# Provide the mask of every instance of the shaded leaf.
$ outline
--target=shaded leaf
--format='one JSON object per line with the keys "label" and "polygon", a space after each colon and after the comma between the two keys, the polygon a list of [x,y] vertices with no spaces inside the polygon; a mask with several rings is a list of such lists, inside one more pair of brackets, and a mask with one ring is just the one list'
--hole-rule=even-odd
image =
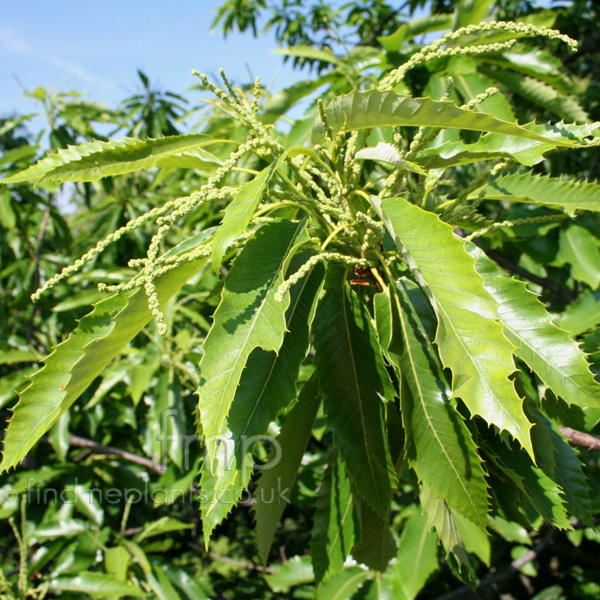
{"label": "shaded leaf", "polygon": [[387,517],[394,475],[388,448],[384,422],[384,381],[388,376],[384,368],[371,323],[365,307],[353,291],[342,281],[335,285],[330,286],[317,309],[313,329],[316,354],[316,371],[329,427],[333,433],[335,444],[339,449],[351,477],[363,498],[383,517]]}

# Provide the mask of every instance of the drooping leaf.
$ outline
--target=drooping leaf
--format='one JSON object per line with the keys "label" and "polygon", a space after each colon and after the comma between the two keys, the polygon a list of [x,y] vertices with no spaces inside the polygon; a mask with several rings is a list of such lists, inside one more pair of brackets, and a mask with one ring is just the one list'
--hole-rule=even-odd
{"label": "drooping leaf", "polygon": [[291,46],[287,48],[282,48],[274,51],[274,53],[283,55],[309,59],[336,64],[340,61],[330,49],[319,49],[306,45],[297,45],[295,46]]}
{"label": "drooping leaf", "polygon": [[24,171],[3,179],[3,183],[17,183],[32,180],[38,182],[46,180],[58,183],[69,181],[95,181],[103,177],[120,175],[144,169],[149,169],[159,166],[160,161],[195,148],[214,144],[233,143],[227,140],[218,140],[204,134],[191,134],[174,136],[157,139],[146,139],[124,138],[120,140],[85,142],[78,146],[70,146],[46,157]]}
{"label": "drooping leaf", "polygon": [[514,347],[503,334],[503,328],[497,321],[497,304],[485,289],[483,278],[476,272],[473,258],[466,252],[463,242],[454,236],[451,226],[444,223],[435,215],[413,205],[402,198],[386,198],[379,208],[378,198],[372,198],[375,206],[381,211],[389,231],[406,260],[432,301],[439,320],[436,341],[444,367],[451,368],[453,375],[453,393],[462,399],[472,414],[477,414],[500,429],[508,431],[533,456],[529,430],[531,426],[524,415],[522,402],[508,378],[515,370],[512,354]]}
{"label": "drooping leaf", "polygon": [[327,469],[317,497],[311,537],[311,554],[316,586],[343,569],[344,562],[354,546],[356,525],[354,521],[354,505],[350,481],[346,473],[346,469],[336,449],[330,455]]}
{"label": "drooping leaf", "polygon": [[381,572],[385,571],[390,560],[396,555],[397,547],[390,526],[390,517],[382,518],[363,501],[359,498],[357,511],[360,524],[360,538],[352,551],[352,555],[355,560],[375,571]]}
{"label": "drooping leaf", "polygon": [[263,563],[267,562],[270,548],[281,516],[289,498],[289,494],[294,484],[300,464],[310,438],[313,424],[320,404],[317,381],[313,378],[306,383],[300,393],[298,402],[291,410],[287,416],[277,440],[280,445],[281,457],[278,463],[272,468],[261,473],[255,495],[254,514],[256,522],[257,545],[260,557]]}
{"label": "drooping leaf", "polygon": [[[437,542],[436,535],[430,530],[425,515],[415,513],[404,522],[395,564],[383,575],[393,590],[394,598],[410,600],[414,600],[426,583],[431,574],[439,568],[437,553]],[[409,564],[411,568],[407,568]]]}
{"label": "drooping leaf", "polygon": [[513,447],[509,448],[498,439],[488,440],[486,446],[486,451],[491,459],[509,482],[518,489],[539,515],[550,524],[563,529],[571,528],[567,515],[560,487],[540,468],[535,466],[530,458],[523,452]]}
{"label": "drooping leaf", "polygon": [[[309,322],[312,315],[314,301],[320,289],[324,271],[321,264],[290,289],[290,303],[286,315],[286,323],[288,331],[278,352],[257,348],[253,350],[242,373],[226,422],[225,436],[231,437],[230,454],[226,462],[213,463],[213,472],[206,463],[202,468],[203,524],[205,530],[211,530],[225,518],[247,487],[252,473],[253,462],[252,453],[255,442],[267,435],[270,423],[275,420],[279,413],[297,397],[296,383],[300,366],[308,351],[309,337]],[[292,258],[290,271],[295,272],[309,257],[309,253],[302,253]]]}
{"label": "drooping leaf", "polygon": [[382,517],[387,517],[394,475],[384,427],[384,394],[386,373],[381,358],[374,332],[366,308],[352,290],[341,281],[330,286],[318,307],[313,328],[316,357],[316,371],[329,427],[350,475],[360,493],[370,506]]}
{"label": "drooping leaf", "polygon": [[552,390],[569,404],[574,404],[583,408],[590,407],[600,407],[600,385],[594,379],[584,355],[577,343],[573,341],[567,333],[554,325],[550,316],[541,302],[520,282],[513,278],[504,276],[499,268],[478,248],[469,244],[468,249],[472,256],[476,258],[475,268],[485,279],[484,286],[498,303],[498,316],[504,324],[506,336],[516,345],[515,354],[525,361]]}
{"label": "drooping leaf", "polygon": [[[287,267],[297,247],[307,240],[306,222],[272,221],[259,229],[234,262],[226,278],[220,304],[214,314],[214,321],[203,345],[204,354],[200,363],[199,406],[202,431],[205,438],[205,468],[213,475],[228,469],[234,455],[236,442],[228,425],[227,419],[243,370],[252,351],[256,348],[262,348],[265,352],[278,351],[281,346],[286,329],[285,314],[290,300],[289,292],[283,302],[276,302],[274,296],[278,287],[283,281]],[[210,513],[218,508],[219,502],[212,502],[203,506],[205,544],[216,522],[209,518]]]}
{"label": "drooping leaf", "polygon": [[575,451],[558,431],[556,426],[531,403],[527,408],[535,425],[532,430],[532,436],[537,455],[540,468],[550,477],[559,484],[563,492],[569,514],[589,525],[593,524],[593,513],[589,490],[589,484],[583,470],[583,466]]}
{"label": "drooping leaf", "polygon": [[218,274],[225,253],[228,247],[241,232],[245,230],[262,198],[271,178],[284,158],[281,157],[259,173],[255,178],[241,186],[237,191],[234,198],[227,206],[222,224],[215,233],[212,250],[212,262],[213,270]]}
{"label": "drooping leaf", "polygon": [[428,487],[426,483],[422,482],[420,486],[420,490],[419,497],[422,509],[427,519],[427,527],[435,529],[438,538],[447,553],[452,555],[457,559],[460,566],[464,566],[471,575],[473,572],[472,561],[466,549],[455,522],[452,512],[444,501]]}
{"label": "drooping leaf", "polygon": [[[408,450],[409,463],[420,479],[425,481],[450,507],[461,513],[485,531],[488,505],[486,487],[481,461],[468,429],[450,401],[451,391],[427,333],[427,328],[422,322],[433,311],[417,285],[404,278],[397,282],[397,288],[391,290],[391,299],[386,293],[378,294],[375,298],[376,320],[382,319],[389,312],[396,328],[395,335],[401,336],[402,351],[398,367],[408,385],[406,392],[402,394],[402,416],[411,444]],[[430,320],[436,319],[432,313]]]}
{"label": "drooping leaf", "polygon": [[[372,91],[356,91],[346,95],[335,97],[325,110],[328,125],[336,132],[361,130],[376,127],[392,126],[437,127],[499,133],[505,135],[520,137],[548,143],[558,146],[575,146],[575,142],[563,137],[552,140],[529,129],[497,118],[488,114],[462,109],[447,101],[436,101],[429,98],[414,98],[387,91],[370,90]],[[312,135],[313,144],[321,143],[325,137],[325,129],[319,117],[315,124]]]}
{"label": "drooping leaf", "polygon": [[[30,386],[23,391],[7,428],[1,470],[6,470],[17,465],[39,439],[75,401],[88,386],[151,319],[151,315],[144,290],[139,289],[133,292],[116,294],[96,304],[93,311],[82,319],[75,330],[66,341],[59,345],[45,361],[45,366],[33,376]],[[205,264],[206,258],[183,264],[156,280],[156,288],[160,304],[164,304]]]}
{"label": "drooping leaf", "polygon": [[471,197],[477,197],[483,190],[486,198],[490,199],[532,203],[563,209],[571,213],[577,210],[587,210],[600,212],[600,185],[589,182],[580,182],[565,180],[560,178],[523,173],[500,176],[472,193]]}

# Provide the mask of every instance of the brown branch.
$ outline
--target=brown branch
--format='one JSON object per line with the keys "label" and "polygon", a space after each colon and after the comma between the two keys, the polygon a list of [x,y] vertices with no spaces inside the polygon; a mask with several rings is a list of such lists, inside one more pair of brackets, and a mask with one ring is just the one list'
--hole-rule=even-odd
{"label": "brown branch", "polygon": [[118,456],[133,463],[146,468],[151,471],[160,475],[163,475],[167,468],[167,465],[159,463],[152,459],[146,458],[118,448],[98,444],[94,441],[70,434],[68,442],[70,446],[89,449],[91,452]]}
{"label": "brown branch", "polygon": [[600,440],[598,437],[567,427],[558,427],[559,431],[566,437],[572,445],[584,448],[590,451],[595,450],[600,450]]}

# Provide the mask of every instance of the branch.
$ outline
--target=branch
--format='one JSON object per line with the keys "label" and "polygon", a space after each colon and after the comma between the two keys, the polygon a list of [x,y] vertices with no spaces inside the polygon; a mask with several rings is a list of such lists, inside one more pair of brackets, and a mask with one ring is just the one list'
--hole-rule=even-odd
{"label": "branch", "polygon": [[559,430],[569,441],[573,445],[584,448],[590,451],[595,450],[600,450],[600,439],[587,433],[582,432],[568,427],[558,427]]}

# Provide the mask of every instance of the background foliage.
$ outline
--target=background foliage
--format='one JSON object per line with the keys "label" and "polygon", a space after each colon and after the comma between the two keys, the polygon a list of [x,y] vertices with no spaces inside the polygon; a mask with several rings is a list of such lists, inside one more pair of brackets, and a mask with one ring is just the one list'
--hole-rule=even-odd
{"label": "background foliage", "polygon": [[[316,74],[272,96],[242,84],[238,87],[261,108],[251,117],[218,95],[191,137],[177,137],[198,113],[189,99],[158,89],[140,72],[140,91],[113,110],[70,92],[32,91],[48,124],[43,132],[29,132],[26,117],[6,116],[1,120],[0,265],[3,330],[0,349],[0,404],[6,421],[20,392],[27,435],[7,439],[3,465],[15,464],[31,449],[19,467],[2,475],[0,511],[3,597],[137,597],[147,593],[158,598],[357,597],[469,597],[460,580],[479,587],[478,597],[494,597],[503,589],[515,597],[588,598],[599,592],[595,568],[599,481],[595,447],[569,449],[557,427],[593,433],[598,415],[585,409],[599,398],[576,344],[552,326],[541,304],[524,291],[523,280],[587,354],[593,373],[598,373],[600,258],[596,184],[599,148],[553,149],[553,143],[512,137],[497,121],[482,128],[502,135],[481,138],[463,115],[468,130],[444,129],[417,154],[384,154],[376,142],[393,142],[380,126],[399,126],[405,140],[414,140],[418,125],[441,127],[431,103],[423,106],[427,121],[407,121],[408,104],[385,91],[339,97],[356,89],[369,89],[420,51],[425,40],[491,16],[558,28],[581,42],[574,55],[555,40],[528,38],[497,52],[443,57],[408,70],[395,92],[471,105],[504,121],[579,124],[553,130],[556,140],[585,139],[599,115],[594,23],[595,5],[577,1],[570,11],[538,11],[526,2],[434,2],[431,18],[409,19],[421,3],[408,3],[402,12],[379,0],[345,4],[245,1],[224,3],[215,20],[225,34],[234,27],[258,33],[260,22],[275,28],[282,53],[299,65],[312,64]],[[330,148],[306,154],[314,169],[335,164],[336,140],[327,141],[327,126],[348,131],[373,127],[356,187],[376,194],[378,182],[400,165],[410,198],[419,198],[422,172],[451,167],[420,210],[410,203],[356,206],[374,216],[383,209],[388,229],[369,247],[392,252],[396,235],[416,263],[438,306],[449,310],[444,326],[468,329],[464,315],[452,311],[460,294],[482,295],[483,288],[447,290],[428,260],[472,263],[485,282],[479,325],[467,355],[482,356],[496,343],[498,361],[508,360],[488,304],[491,297],[502,307],[506,336],[516,348],[518,398],[525,398],[523,421],[501,422],[483,406],[451,403],[451,370],[461,350],[449,339],[434,352],[435,314],[401,262],[391,263],[395,285],[378,295],[371,275],[356,270],[354,292],[339,284],[344,272],[332,257],[317,314],[313,306],[326,272],[322,264],[291,290],[287,312],[275,303],[276,286],[308,260],[314,249],[288,260],[280,248],[307,242],[319,233],[282,221],[263,225],[262,242],[231,244],[247,226],[262,196],[284,172],[284,159],[262,148],[241,155],[221,181],[222,194],[183,215],[160,242],[176,257],[215,236],[209,268],[201,255],[155,281],[168,334],[162,336],[139,288],[108,299],[96,286],[126,284],[138,270],[128,260],[145,256],[156,228],[144,221],[32,304],[29,294],[108,235],[152,210],[156,216],[176,197],[190,197],[223,167],[233,150],[272,124],[288,149],[315,142]],[[249,456],[235,472],[203,468],[200,492],[249,486],[255,497],[283,475],[292,499],[282,516],[245,500],[220,505],[217,514],[197,505],[201,449],[183,441],[196,433],[198,364],[213,353],[243,346],[242,335],[217,337],[219,326],[227,332],[227,315],[250,310],[260,300],[270,310],[257,334],[262,350],[246,347],[246,387],[272,358],[287,323],[290,362],[298,366],[299,403],[294,385],[281,381],[263,422],[255,422],[237,393],[238,419],[228,429],[278,434],[284,449],[282,466],[249,483]],[[401,403],[385,406],[389,440],[350,432],[367,447],[343,445],[344,429],[375,389],[388,397],[393,385]],[[250,269],[257,280],[276,271],[271,291],[249,290],[242,307],[233,289]],[[507,171],[492,181],[480,159],[512,159],[539,176]],[[320,200],[334,189],[324,170],[314,170],[307,185]],[[479,414],[512,434],[535,457],[535,463],[508,437],[496,435],[468,414]],[[433,211],[474,239],[468,257]],[[307,325],[311,320],[315,354],[331,360],[315,363],[324,406],[318,404]],[[54,347],[68,338],[46,368],[27,392],[28,379]],[[494,32],[469,39],[469,43],[505,43],[512,35]],[[383,459],[370,481],[362,468],[365,454]],[[311,130],[318,115],[317,94],[327,107],[328,121]],[[370,366],[369,348],[382,346],[386,362]],[[217,381],[221,365],[203,364],[201,376]],[[85,143],[26,170],[46,153]],[[478,377],[469,378],[470,397],[482,397]],[[345,251],[357,242],[351,237],[329,251]],[[254,459],[268,461],[268,446],[256,448]],[[297,214],[283,205],[273,214],[286,219]],[[482,99],[477,96],[494,84],[501,92]],[[350,547],[355,559],[369,568],[344,563]],[[553,133],[542,124],[528,131],[541,136]],[[340,391],[339,382],[354,378],[358,385]],[[504,402],[515,393],[505,377]],[[377,436],[378,407],[369,426]],[[512,311],[538,329],[523,327]],[[421,428],[428,419],[437,423],[430,431]],[[526,421],[536,424],[529,442]],[[498,265],[519,279],[502,277]],[[277,312],[279,333],[270,331]],[[213,532],[208,551],[202,543]],[[346,347],[338,341],[350,332]]]}

